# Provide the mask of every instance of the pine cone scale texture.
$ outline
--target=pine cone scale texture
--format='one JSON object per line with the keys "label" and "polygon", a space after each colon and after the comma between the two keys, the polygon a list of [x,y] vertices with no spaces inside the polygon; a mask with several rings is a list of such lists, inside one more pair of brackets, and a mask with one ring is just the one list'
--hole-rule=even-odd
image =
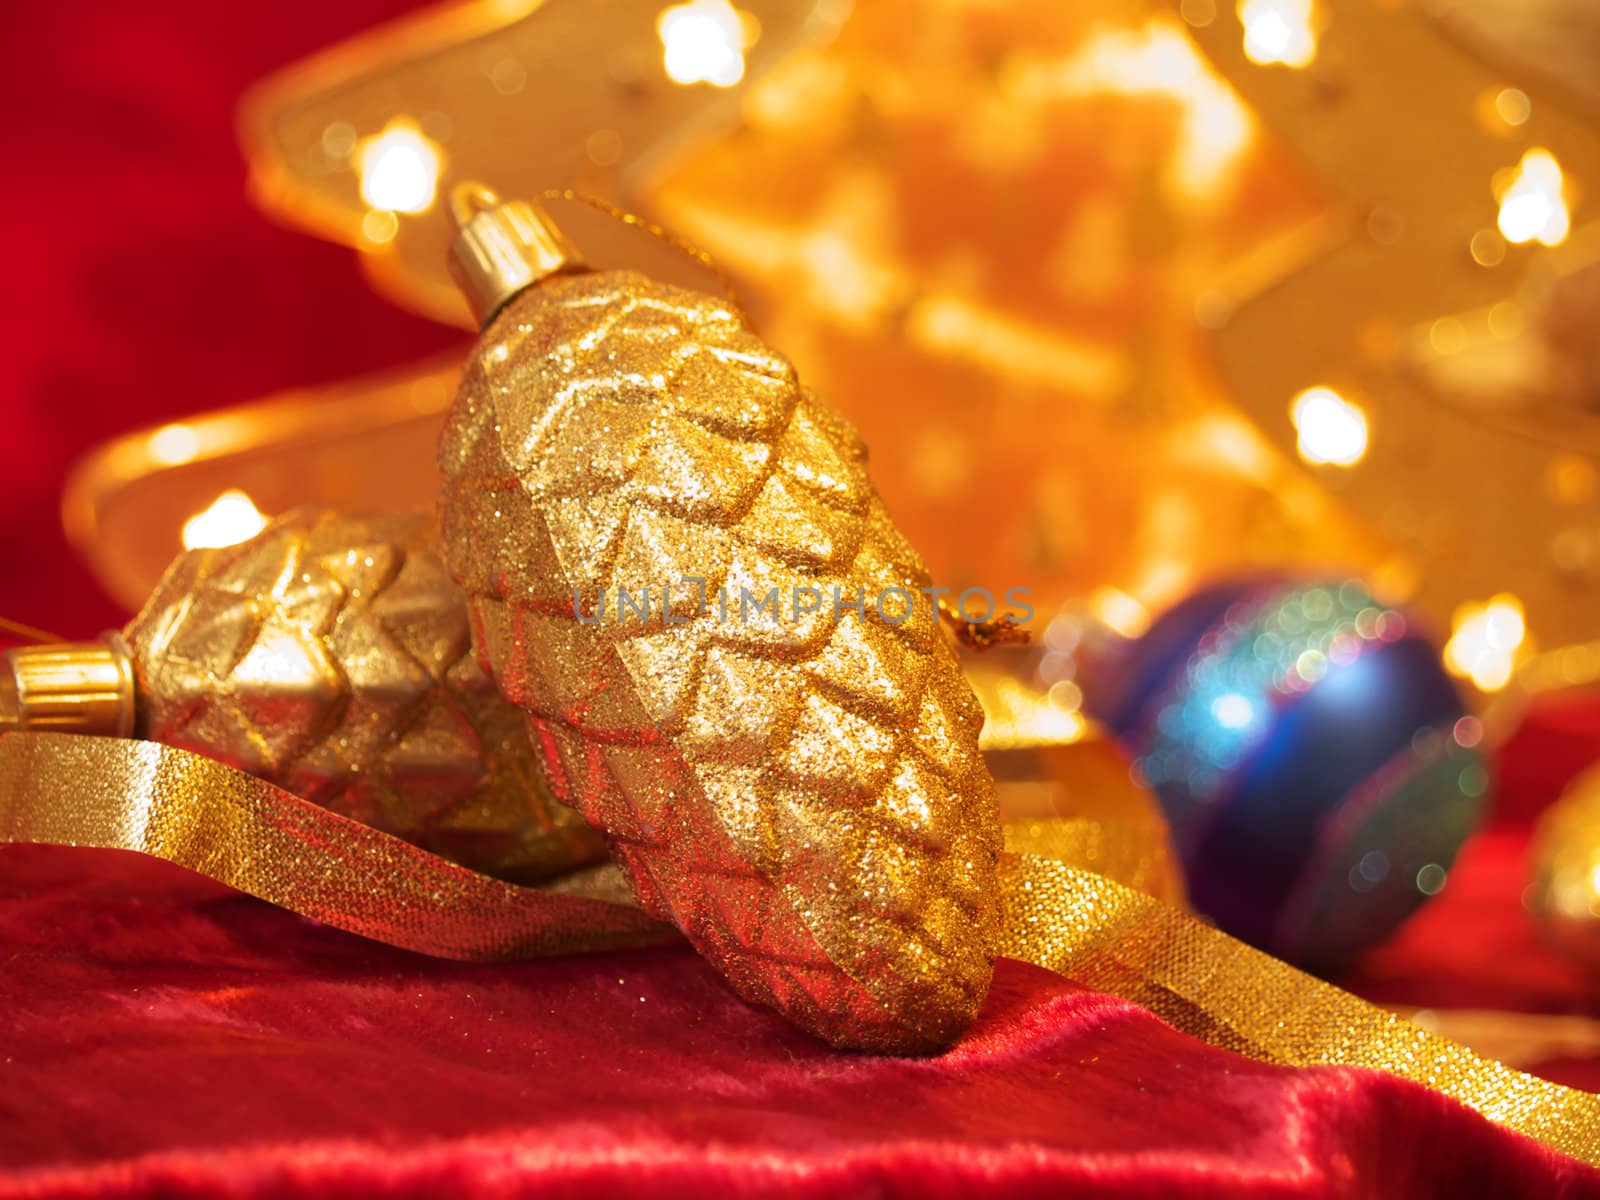
{"label": "pine cone scale texture", "polygon": [[603,859],[604,845],[575,813],[550,801],[520,713],[502,698],[473,651],[468,606],[446,571],[431,525],[420,517],[349,517],[309,508],[276,519],[260,535],[236,547],[188,552],[178,560],[124,634],[134,664],[143,736],[225,761],[312,801],[490,874],[531,883]]}
{"label": "pine cone scale texture", "polygon": [[507,697],[525,711],[553,792],[607,834],[643,905],[679,926],[748,999],[771,1005],[835,1044],[916,1053],[947,1045],[972,1018],[987,989],[999,921],[993,876],[1000,842],[993,788],[975,746],[982,715],[930,610],[927,572],[870,487],[860,440],[724,302],[621,272],[555,278],[520,295],[496,318],[470,361],[441,445],[446,555],[471,601],[481,654]]}

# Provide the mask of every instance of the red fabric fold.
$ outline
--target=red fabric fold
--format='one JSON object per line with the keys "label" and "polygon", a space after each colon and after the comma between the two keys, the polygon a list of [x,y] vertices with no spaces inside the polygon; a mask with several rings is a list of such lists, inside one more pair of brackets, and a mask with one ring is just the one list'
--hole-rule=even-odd
{"label": "red fabric fold", "polygon": [[0,1046],[0,1196],[423,1195],[822,1195],[1071,1194],[1129,1196],[1600,1195],[1600,1173],[1492,1125],[1441,1095],[1371,1071],[1278,1069],[1212,1048],[1170,1029],[1139,1007],[1021,963],[1003,962],[981,1021],[949,1054],[923,1061],[840,1054],[738,1000],[713,970],[684,948],[487,967],[440,962],[355,938],[221,889],[182,870],[117,852],[14,847],[0,849]]}

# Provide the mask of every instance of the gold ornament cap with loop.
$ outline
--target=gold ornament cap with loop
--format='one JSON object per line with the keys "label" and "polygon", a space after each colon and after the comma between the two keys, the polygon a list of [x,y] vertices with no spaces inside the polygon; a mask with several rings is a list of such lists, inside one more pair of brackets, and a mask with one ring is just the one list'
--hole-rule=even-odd
{"label": "gold ornament cap with loop", "polygon": [[451,191],[450,210],[458,231],[449,251],[449,268],[480,326],[487,326],[500,309],[520,291],[554,274],[589,270],[579,254],[539,205],[525,200],[502,201],[495,192],[479,182],[458,183]]}
{"label": "gold ornament cap with loop", "polygon": [[110,632],[97,641],[20,647],[0,654],[0,731],[43,731],[129,737],[135,726],[135,681],[131,656],[120,635]]}

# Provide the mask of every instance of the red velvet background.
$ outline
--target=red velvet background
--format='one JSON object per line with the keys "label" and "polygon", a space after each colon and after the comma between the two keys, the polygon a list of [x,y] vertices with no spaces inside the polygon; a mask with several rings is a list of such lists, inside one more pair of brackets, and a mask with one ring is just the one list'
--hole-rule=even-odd
{"label": "red velvet background", "polygon": [[[950,1054],[927,1063],[838,1055],[734,999],[714,973],[683,949],[488,968],[442,963],[345,936],[219,888],[178,869],[119,853],[0,847],[0,1196],[386,1194],[499,1196],[613,1193],[1034,1194],[1265,1196],[1600,1194],[1600,1176],[1416,1086],[1362,1071],[1273,1069],[1196,1043],[1130,1005],[1021,964],[1003,963],[980,1025]],[[61,542],[54,509],[66,463],[90,444],[127,428],[418,357],[459,337],[399,313],[368,294],[348,253],[269,225],[247,204],[231,120],[238,92],[266,72],[409,6],[394,0],[295,0],[222,7],[180,0],[165,4],[9,4],[0,46],[0,242],[7,296],[0,457],[0,613],[83,634],[121,621]],[[1507,755],[1500,822],[1470,847],[1444,895],[1347,981],[1387,1003],[1600,1014],[1600,987],[1539,945],[1520,905],[1528,818],[1600,749],[1600,713],[1591,705],[1548,706]],[[1587,1060],[1543,1064],[1550,1077],[1600,1088],[1600,1066]]]}

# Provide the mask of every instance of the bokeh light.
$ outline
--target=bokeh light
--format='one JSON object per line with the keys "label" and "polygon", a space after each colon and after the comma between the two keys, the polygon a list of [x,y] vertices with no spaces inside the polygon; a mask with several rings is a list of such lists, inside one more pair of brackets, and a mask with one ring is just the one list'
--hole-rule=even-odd
{"label": "bokeh light", "polygon": [[1320,465],[1353,466],[1366,455],[1369,435],[1368,424],[1364,410],[1329,387],[1316,386],[1299,393],[1292,402],[1291,417],[1298,434],[1297,449],[1304,462]]}
{"label": "bokeh light", "polygon": [[1305,67],[1316,58],[1317,38],[1313,23],[1314,13],[1312,0],[1240,0],[1237,13],[1244,28],[1244,52],[1251,61],[1263,65],[1283,65],[1296,68]]}
{"label": "bokeh light", "polygon": [[1255,717],[1255,709],[1249,698],[1237,692],[1228,692],[1215,698],[1211,704],[1212,715],[1225,729],[1238,730],[1246,728]]}
{"label": "bokeh light", "polygon": [[1570,231],[1570,215],[1566,201],[1564,176],[1559,163],[1550,152],[1541,148],[1528,150],[1500,194],[1498,225],[1500,232],[1510,243],[1523,244],[1535,241],[1548,246],[1555,246],[1565,241]]}
{"label": "bokeh light", "polygon": [[1493,103],[1497,114],[1508,126],[1519,126],[1525,123],[1531,115],[1531,101],[1527,94],[1520,89],[1509,87],[1497,90]]}
{"label": "bokeh light", "polygon": [[238,544],[260,533],[267,525],[267,517],[258,510],[248,494],[238,489],[228,489],[220,494],[206,509],[188,519],[183,526],[181,538],[184,549],[217,548]]}
{"label": "bokeh light", "polygon": [[673,81],[685,85],[704,83],[723,88],[732,87],[741,81],[745,72],[744,50],[755,41],[753,22],[725,0],[692,0],[663,9],[657,20],[657,29],[663,48],[663,68]]}
{"label": "bokeh light", "polygon": [[171,466],[183,464],[193,459],[200,450],[199,436],[191,426],[179,422],[161,427],[150,434],[147,443],[147,448],[151,457],[160,464]]}
{"label": "bokeh light", "polygon": [[355,151],[362,198],[371,209],[388,212],[421,213],[433,206],[443,165],[443,151],[408,117],[396,117],[379,133],[360,142]]}
{"label": "bokeh light", "polygon": [[1518,654],[1527,636],[1522,603],[1515,595],[1503,593],[1482,604],[1466,604],[1457,609],[1453,622],[1453,633],[1444,650],[1444,664],[1453,674],[1470,679],[1481,691],[1490,692],[1502,689],[1510,681]]}

